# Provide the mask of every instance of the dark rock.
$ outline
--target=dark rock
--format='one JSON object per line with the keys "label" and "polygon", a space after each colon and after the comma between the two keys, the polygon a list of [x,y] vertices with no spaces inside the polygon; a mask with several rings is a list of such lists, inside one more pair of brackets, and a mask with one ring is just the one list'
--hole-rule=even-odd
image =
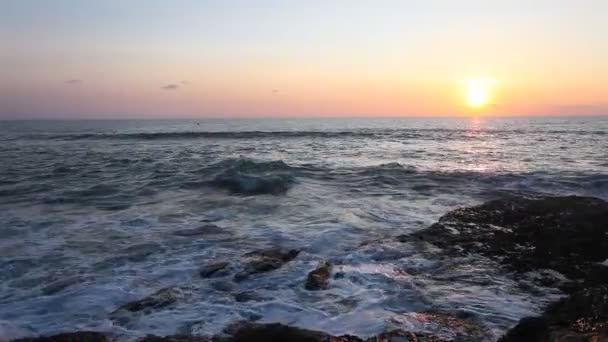
{"label": "dark rock", "polygon": [[585,197],[570,196],[566,197],[524,198],[513,198],[491,201],[479,206],[455,210],[445,215],[435,224],[414,234],[396,237],[401,242],[420,241],[440,247],[449,255],[466,255],[472,253],[482,254],[503,264],[513,271],[526,275],[544,286],[558,287],[571,295],[547,307],[541,317],[524,318],[502,338],[501,342],[525,341],[608,341],[608,271],[604,264],[608,257],[608,203],[600,199]]}
{"label": "dark rock", "polygon": [[46,337],[26,338],[21,339],[13,340],[13,342],[108,342],[110,341],[103,333],[95,332],[82,331],[80,332],[64,333]]}
{"label": "dark rock", "polygon": [[237,322],[226,328],[226,332],[231,336],[221,342],[314,342],[364,342],[361,339],[348,337],[346,338],[332,336],[325,333],[286,326],[278,323],[270,324],[260,324],[248,322]]}
{"label": "dark rock", "polygon": [[[584,278],[594,263],[602,262],[608,258],[608,203],[600,199],[587,197],[569,196],[567,197],[547,197],[539,199],[513,198],[491,201],[479,206],[455,210],[441,217],[438,223],[411,235],[409,241],[417,239],[431,243],[443,249],[448,253],[462,255],[470,253],[479,253],[498,260],[518,272],[524,272],[541,269],[551,269],[561,273],[571,280]],[[400,236],[397,240],[406,241],[406,237]]]}
{"label": "dark rock", "polygon": [[[399,330],[395,330],[387,333],[384,333],[378,336],[367,339],[365,342],[446,342],[448,341],[438,337],[427,333],[417,332],[412,332]],[[465,339],[461,341],[475,341],[477,340],[471,339]],[[358,340],[353,339],[354,340],[345,340],[354,342]]]}
{"label": "dark rock", "polygon": [[531,341],[549,341],[549,328],[545,319],[540,317],[528,317],[520,320],[517,326],[512,329],[504,336],[499,340],[500,342]]}
{"label": "dark rock", "polygon": [[299,253],[299,250],[286,250],[279,248],[268,249],[252,252],[245,255],[246,258],[250,259],[245,265],[244,269],[233,277],[235,281],[241,281],[254,274],[268,272],[280,268],[286,263],[296,258]]}
{"label": "dark rock", "polygon": [[221,261],[219,262],[214,262],[206,265],[202,267],[199,271],[200,276],[204,278],[207,278],[217,274],[220,271],[227,267],[230,264],[227,262]]}
{"label": "dark rock", "polygon": [[189,335],[177,335],[161,337],[150,335],[139,340],[139,342],[211,342],[211,339],[205,337]]}
{"label": "dark rock", "polygon": [[442,332],[445,336],[449,336],[456,341],[490,341],[495,338],[494,334],[481,322],[478,320],[477,316],[465,311],[461,311],[451,312],[438,310],[434,311],[411,312],[402,314],[409,321],[416,322],[415,326],[424,331],[433,331]]}
{"label": "dark rock", "polygon": [[238,302],[261,301],[264,301],[270,299],[261,295],[254,291],[243,291],[234,295],[235,300]]}
{"label": "dark rock", "polygon": [[222,234],[226,233],[226,231],[220,227],[212,224],[208,224],[210,225],[205,225],[198,228],[178,230],[173,232],[173,235],[184,237],[192,237],[209,235]]}
{"label": "dark rock", "polygon": [[327,289],[329,285],[329,281],[331,270],[331,265],[328,261],[323,261],[319,263],[316,269],[312,271],[308,274],[305,286],[306,290],[322,290]]}
{"label": "dark rock", "polygon": [[211,287],[216,290],[222,292],[233,292],[237,290],[239,290],[238,289],[237,285],[230,281],[225,280],[221,280],[219,281],[215,281],[211,283]]}
{"label": "dark rock", "polygon": [[334,336],[321,332],[292,327],[276,323],[268,324],[262,324],[247,322],[238,322],[229,326],[225,332],[231,336],[226,338],[216,340],[219,342],[445,342],[441,338],[425,333],[416,333],[398,330],[388,332],[366,340],[353,336],[346,335],[340,336]]}
{"label": "dark rock", "polygon": [[133,312],[141,311],[147,309],[155,309],[164,307],[170,305],[174,303],[179,299],[183,297],[183,293],[180,289],[173,287],[167,287],[169,288],[164,288],[154,293],[149,296],[137,301],[130,302],[120,307],[118,310],[125,310]]}

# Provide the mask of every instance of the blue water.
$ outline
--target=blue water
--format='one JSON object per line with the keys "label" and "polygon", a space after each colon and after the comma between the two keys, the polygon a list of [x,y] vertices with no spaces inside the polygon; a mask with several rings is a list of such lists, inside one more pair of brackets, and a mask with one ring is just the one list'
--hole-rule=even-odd
{"label": "blue water", "polygon": [[[608,199],[608,117],[574,117],[570,118],[294,119],[212,119],[169,121],[0,121],[0,339],[78,329],[108,331],[129,340],[147,333],[216,333],[233,320],[252,319],[281,322],[338,334],[346,333],[368,336],[393,327],[430,331],[450,337],[451,329],[426,323],[421,313],[438,310],[469,315],[495,338],[520,318],[540,312],[546,303],[561,295],[557,290],[535,287],[526,277],[513,277],[485,258],[445,259],[439,251],[396,242],[393,237],[427,227],[449,210],[512,194],[580,194]],[[210,260],[227,260],[237,265],[244,253],[271,246],[301,249],[300,256],[277,271],[260,274],[238,284],[229,282],[230,278],[201,279],[196,270]],[[173,306],[114,319],[111,313],[121,305],[167,286],[179,287],[184,296]],[[332,280],[329,290],[310,293],[302,288],[307,273],[323,260],[330,260],[345,277]],[[220,228],[220,233],[186,238],[174,232],[211,224]],[[234,300],[234,291],[254,290],[267,299],[243,303]]]}

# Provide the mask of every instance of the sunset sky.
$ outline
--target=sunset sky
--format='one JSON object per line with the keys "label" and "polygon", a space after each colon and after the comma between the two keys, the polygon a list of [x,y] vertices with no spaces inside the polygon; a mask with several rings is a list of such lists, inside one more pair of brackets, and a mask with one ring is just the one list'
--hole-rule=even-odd
{"label": "sunset sky", "polygon": [[[215,0],[0,0],[0,118],[40,118],[217,117],[254,116],[369,116],[502,115],[583,115],[608,114],[608,1],[604,0],[417,1],[397,0]],[[488,80],[488,99],[473,109],[466,85],[472,80]]]}

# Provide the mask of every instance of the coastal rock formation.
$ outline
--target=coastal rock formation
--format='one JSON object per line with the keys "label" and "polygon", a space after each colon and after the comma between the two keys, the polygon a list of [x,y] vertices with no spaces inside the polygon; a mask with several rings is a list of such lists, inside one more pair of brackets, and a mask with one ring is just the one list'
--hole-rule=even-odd
{"label": "coastal rock formation", "polygon": [[500,342],[533,341],[545,342],[562,341],[608,341],[608,285],[580,289],[567,298],[561,300],[549,306],[541,317],[529,317],[523,319],[500,340]]}
{"label": "coastal rock formation", "polygon": [[183,293],[180,289],[173,287],[168,287],[160,290],[142,299],[130,302],[120,307],[117,311],[122,310],[128,310],[126,311],[136,312],[148,309],[154,309],[164,307],[172,304],[176,302],[179,298],[183,297]]}
{"label": "coastal rock formation", "polygon": [[13,342],[110,342],[109,338],[102,334],[103,333],[95,332],[82,331],[80,332],[64,333],[45,337],[25,338],[21,339],[13,340]]}
{"label": "coastal rock formation", "polygon": [[206,337],[195,336],[189,335],[177,335],[162,337],[155,336],[149,335],[139,341],[140,342],[211,342],[212,340]]}
{"label": "coastal rock formation", "polygon": [[608,341],[608,217],[608,203],[596,198],[569,196],[565,197],[525,198],[513,198],[491,201],[476,207],[455,210],[445,215],[433,226],[410,235],[398,236],[399,241],[422,241],[430,243],[453,255],[481,254],[496,260],[516,272],[535,272],[539,275],[537,280],[547,286],[558,286],[570,296],[550,305],[541,317],[526,317],[502,338],[500,342],[528,341]]}
{"label": "coastal rock formation", "polygon": [[331,270],[331,265],[328,261],[320,262],[316,269],[312,271],[308,274],[305,286],[306,290],[322,290],[327,289],[329,285],[329,281]]}
{"label": "coastal rock formation", "polygon": [[600,199],[575,196],[567,197],[547,197],[539,199],[511,198],[491,201],[476,207],[455,210],[441,217],[439,221],[428,228],[407,236],[400,236],[399,240],[419,239],[430,243],[450,253],[460,255],[479,253],[499,261],[518,272],[524,272],[545,269],[555,270],[571,280],[584,280],[595,264],[608,260],[608,203]]}
{"label": "coastal rock formation", "polygon": [[242,281],[254,274],[272,271],[279,268],[288,262],[296,258],[300,251],[296,250],[285,250],[281,248],[270,248],[245,254],[245,257],[249,259],[246,263],[244,269],[233,277],[235,281]]}
{"label": "coastal rock formation", "polygon": [[216,340],[219,342],[323,342],[442,342],[446,340],[427,334],[397,330],[385,333],[365,340],[354,336],[345,335],[341,336],[334,336],[321,332],[287,326],[278,323],[268,324],[262,324],[247,322],[238,322],[229,326],[225,332],[230,336]]}

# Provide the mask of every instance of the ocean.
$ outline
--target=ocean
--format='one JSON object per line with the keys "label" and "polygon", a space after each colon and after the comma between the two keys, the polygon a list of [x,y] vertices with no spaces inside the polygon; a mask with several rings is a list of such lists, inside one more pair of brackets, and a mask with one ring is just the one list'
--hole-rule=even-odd
{"label": "ocean", "polygon": [[[563,295],[558,290],[539,286],[524,276],[509,273],[489,259],[476,255],[459,258],[445,257],[439,251],[397,241],[395,237],[428,227],[450,210],[513,195],[588,195],[608,200],[608,117],[567,117],[477,118],[194,119],[190,120],[0,121],[0,339],[86,329],[115,333],[127,340],[148,334],[216,333],[237,319],[276,322],[333,333],[370,336],[394,327],[429,331],[441,336],[452,337],[452,328],[428,320],[428,312],[443,311],[472,320],[487,330],[491,341],[524,317],[540,313],[546,304]],[[235,282],[229,275],[202,279],[198,271],[206,263],[225,260],[237,268],[246,253],[276,246],[301,251],[297,258],[278,269]],[[117,317],[114,313],[120,306],[166,287],[179,287],[181,298],[171,305]],[[333,263],[335,275],[326,291],[308,291],[303,287],[307,274],[323,259]],[[236,301],[235,293],[254,290],[259,300]]]}

